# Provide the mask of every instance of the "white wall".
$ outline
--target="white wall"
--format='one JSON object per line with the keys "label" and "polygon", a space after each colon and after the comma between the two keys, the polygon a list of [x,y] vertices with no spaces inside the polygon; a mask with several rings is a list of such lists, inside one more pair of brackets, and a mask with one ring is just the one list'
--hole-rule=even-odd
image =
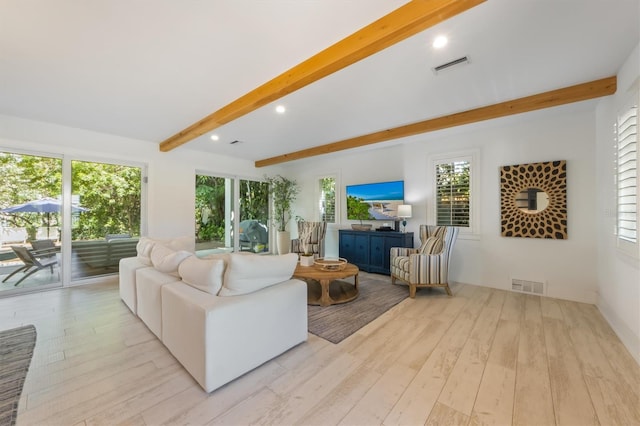
{"label": "white wall", "polygon": [[266,170],[255,169],[253,162],[198,152],[182,147],[167,153],[160,152],[157,143],[141,141],[35,121],[0,115],[0,150],[19,150],[47,154],[66,155],[81,159],[104,161],[121,161],[142,163],[148,165],[148,235],[160,238],[166,238],[184,235],[194,235],[195,179],[196,170],[201,170],[246,177],[262,178]]}
{"label": "white wall", "polygon": [[[404,179],[402,149],[398,146],[393,147],[364,151],[353,154],[337,153],[320,157],[315,157],[286,165],[283,173],[295,179],[302,189],[296,200],[294,216],[299,216],[307,220],[318,220],[318,214],[317,201],[319,197],[318,179],[323,176],[335,174],[339,183],[336,196],[340,215],[340,224],[328,226],[325,242],[325,256],[338,257],[338,230],[342,227],[349,227],[348,223],[360,223],[356,221],[347,222],[344,190],[345,184],[356,184],[372,182],[399,180]],[[292,238],[297,237],[297,229],[292,225]]]}
{"label": "white wall", "polygon": [[638,81],[640,74],[640,44],[634,50],[618,74],[618,89],[615,95],[604,100],[598,105],[596,118],[597,128],[597,222],[598,238],[597,242],[598,254],[597,306],[612,326],[625,345],[640,364],[640,268],[638,259],[628,256],[617,249],[614,232],[616,220],[616,197],[614,161],[614,143],[612,139],[612,127],[618,111],[633,92],[638,96]]}
{"label": "white wall", "polygon": [[[432,176],[428,161],[431,155],[469,150],[479,151],[480,163],[474,166],[480,185],[474,204],[479,210],[479,232],[475,239],[458,239],[450,274],[455,281],[504,289],[510,288],[511,278],[548,282],[547,296],[591,303],[596,301],[596,274],[595,157],[595,101],[591,101],[492,121],[414,137],[406,144],[356,154],[344,152],[288,166],[287,173],[299,177],[304,190],[296,207],[306,214],[314,208],[316,175],[337,171],[341,177],[339,199],[344,202],[344,186],[349,184],[398,179],[405,179],[405,200],[413,206],[413,217],[408,221],[407,230],[415,233],[415,246],[419,245],[418,230],[420,224],[428,223],[427,208],[433,208]],[[553,160],[567,160],[568,178],[568,240],[549,240],[500,237],[499,166]],[[337,253],[337,236],[327,241],[327,253]],[[342,227],[351,226],[345,219],[345,210],[341,208]]]}
{"label": "white wall", "polygon": [[[424,141],[406,147],[406,170],[421,170],[407,176],[423,185],[424,197],[418,206],[423,218],[427,217],[427,208],[433,208],[432,177],[425,160],[430,154],[471,149],[478,149],[480,154],[480,189],[474,200],[479,211],[479,240],[460,238],[455,252],[453,280],[505,289],[510,289],[511,278],[546,282],[548,296],[591,303],[595,302],[595,235],[593,231],[595,225],[594,202],[594,115],[590,107],[583,111],[584,104],[498,120],[490,126],[480,126],[465,133],[448,136],[431,135]],[[567,159],[568,240],[549,240],[522,238],[506,238],[500,236],[500,196],[499,167],[506,165]]]}

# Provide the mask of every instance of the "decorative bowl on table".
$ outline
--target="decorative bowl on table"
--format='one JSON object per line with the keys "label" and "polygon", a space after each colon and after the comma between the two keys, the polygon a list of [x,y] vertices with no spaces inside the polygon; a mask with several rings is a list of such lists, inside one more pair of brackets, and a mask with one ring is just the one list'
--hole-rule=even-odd
{"label": "decorative bowl on table", "polygon": [[338,271],[343,270],[346,266],[348,262],[345,258],[317,258],[314,264],[316,268],[327,271]]}

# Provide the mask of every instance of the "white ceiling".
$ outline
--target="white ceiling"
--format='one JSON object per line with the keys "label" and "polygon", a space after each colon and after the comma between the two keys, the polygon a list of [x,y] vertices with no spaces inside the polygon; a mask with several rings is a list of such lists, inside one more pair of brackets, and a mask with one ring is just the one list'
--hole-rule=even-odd
{"label": "white ceiling", "polygon": [[[407,2],[397,0],[0,0],[0,113],[158,143],[353,32]],[[489,0],[476,7],[214,131],[221,136],[217,143],[204,136],[177,149],[194,149],[258,160],[413,122],[615,75],[640,38],[640,0]],[[470,62],[435,75],[432,67],[468,54]],[[429,44],[438,33],[449,37],[449,45],[438,52]],[[275,114],[275,103],[287,106],[286,115]],[[229,145],[235,139],[243,143]]]}

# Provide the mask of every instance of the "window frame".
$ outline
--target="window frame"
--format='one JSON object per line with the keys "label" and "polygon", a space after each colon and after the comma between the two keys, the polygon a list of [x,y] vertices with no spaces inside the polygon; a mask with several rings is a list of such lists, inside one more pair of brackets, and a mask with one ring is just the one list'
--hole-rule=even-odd
{"label": "window frame", "polygon": [[[233,207],[229,214],[233,216],[231,226],[237,230],[240,222],[240,180],[248,180],[263,183],[267,181],[263,177],[259,177],[235,174],[213,172],[203,169],[196,169],[193,177],[195,183],[196,175],[203,175],[218,178],[229,179],[231,180],[233,199],[231,202]],[[269,227],[268,237],[269,251],[264,253],[258,253],[259,255],[274,254],[275,239],[272,230],[272,219],[273,215],[272,208],[272,198],[269,194],[269,214],[267,226]],[[234,232],[231,241],[232,252],[240,252],[240,246],[239,233]]]}
{"label": "window frame", "polygon": [[[640,122],[640,88],[636,85],[632,90],[631,95],[627,97],[615,114],[613,136],[614,142],[613,146],[614,150],[615,167],[614,169],[615,219],[615,229],[616,247],[619,252],[636,260],[640,260],[640,231],[637,226],[640,222],[640,187],[638,180],[640,167],[640,142],[637,129]],[[636,237],[634,242],[620,236],[619,229],[620,214],[621,214],[619,203],[620,194],[619,181],[619,157],[620,149],[618,137],[619,133],[618,128],[621,117],[625,116],[635,106],[636,133],[635,146],[636,156],[635,157],[636,164],[635,168],[636,182],[635,189],[636,203],[635,207],[636,211],[636,216],[635,220],[636,228]]]}
{"label": "window frame", "polygon": [[322,212],[320,206],[322,194],[320,182],[321,179],[329,178],[333,178],[335,182],[335,191],[334,214],[334,222],[327,222],[327,225],[337,225],[341,222],[340,209],[340,182],[338,173],[329,173],[327,174],[317,175],[314,180],[315,184],[314,210],[314,214],[318,221],[322,221]]}
{"label": "window frame", "polygon": [[[117,158],[89,155],[68,154],[41,150],[22,149],[8,146],[0,146],[0,152],[21,155],[55,158],[62,160],[62,185],[61,192],[63,207],[61,213],[61,238],[62,242],[61,249],[61,262],[60,287],[64,288],[100,282],[104,279],[104,275],[94,277],[90,276],[72,280],[72,232],[71,228],[72,222],[71,204],[72,200],[72,161],[92,162],[140,168],[141,172],[140,215],[140,235],[147,235],[148,225],[148,162],[130,161]],[[42,286],[42,292],[48,289]],[[9,291],[3,294],[9,296]]]}
{"label": "window frame", "polygon": [[69,242],[68,246],[63,243],[62,250],[63,267],[62,274],[62,281],[68,283],[63,285],[64,287],[88,284],[99,282],[106,275],[91,277],[85,277],[77,279],[73,279],[71,275],[73,271],[72,266],[72,233],[71,202],[73,195],[72,190],[73,184],[72,179],[73,173],[72,166],[74,161],[83,162],[108,164],[136,168],[140,168],[140,237],[148,235],[148,182],[149,176],[147,163],[134,161],[128,161],[120,159],[111,159],[100,156],[84,155],[77,156],[73,155],[63,155],[63,200],[69,200],[69,206],[63,209],[62,214],[63,218],[62,222],[65,229],[62,236]]}
{"label": "window frame", "polygon": [[432,194],[431,207],[427,209],[427,215],[428,223],[433,224],[437,224],[437,202],[436,202],[438,190],[437,183],[437,165],[442,164],[448,164],[458,161],[467,161],[469,164],[469,227],[459,227],[458,239],[479,239],[479,222],[480,216],[479,197],[475,196],[478,192],[480,185],[479,179],[480,174],[480,154],[479,150],[467,150],[463,151],[445,153],[429,156],[427,163],[429,167],[429,177],[431,180]]}

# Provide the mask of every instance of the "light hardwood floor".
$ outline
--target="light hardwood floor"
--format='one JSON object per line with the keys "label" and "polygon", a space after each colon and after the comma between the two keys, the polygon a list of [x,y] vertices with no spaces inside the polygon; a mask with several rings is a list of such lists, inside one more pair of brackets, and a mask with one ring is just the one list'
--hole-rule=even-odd
{"label": "light hardwood floor", "polygon": [[419,290],[416,299],[408,299],[336,346],[311,334],[308,341],[210,394],[205,393],[138,318],[119,300],[116,281],[107,283],[0,299],[0,330],[33,323],[39,332],[36,349],[21,401],[18,425],[157,425],[161,424],[386,425],[448,424],[605,425],[640,424],[640,368],[594,306],[466,285],[452,285],[453,297],[445,296],[441,290]]}

